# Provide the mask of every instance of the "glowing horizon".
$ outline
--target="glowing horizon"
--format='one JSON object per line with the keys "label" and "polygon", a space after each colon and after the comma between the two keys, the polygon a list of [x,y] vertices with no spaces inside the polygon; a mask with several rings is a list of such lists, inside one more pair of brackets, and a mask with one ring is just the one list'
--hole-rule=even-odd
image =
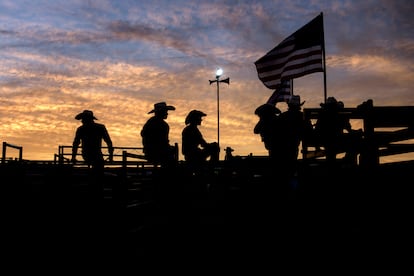
{"label": "glowing horizon", "polygon": [[[217,140],[216,87],[209,84],[208,80],[214,79],[217,67],[223,69],[222,79],[230,77],[232,84],[220,86],[220,144],[222,149],[220,159],[224,158],[224,148],[230,145],[234,150],[233,155],[268,155],[259,136],[252,132],[258,119],[254,113],[255,108],[268,100],[272,92],[259,81],[254,64],[256,60],[321,12],[324,16],[327,86],[328,95],[343,101],[346,107],[354,107],[368,99],[373,99],[375,106],[414,105],[414,39],[412,15],[414,5],[405,1],[337,1],[333,3],[322,1],[248,1],[235,4],[217,1],[141,1],[131,3],[122,1],[45,1],[41,3],[5,0],[0,3],[0,58],[0,141],[24,147],[22,158],[32,160],[52,160],[60,145],[71,145],[75,130],[80,124],[73,117],[84,109],[90,109],[108,129],[115,146],[141,147],[140,131],[155,103],[163,100],[177,108],[171,111],[167,121],[170,125],[170,141],[180,145],[185,116],[191,109],[199,109],[207,114],[200,128],[208,142]],[[294,94],[300,95],[305,102],[303,108],[318,107],[324,98],[323,73],[315,73],[294,80]],[[414,159],[413,155],[392,157],[399,159]],[[280,109],[285,109],[284,104],[277,104]]]}

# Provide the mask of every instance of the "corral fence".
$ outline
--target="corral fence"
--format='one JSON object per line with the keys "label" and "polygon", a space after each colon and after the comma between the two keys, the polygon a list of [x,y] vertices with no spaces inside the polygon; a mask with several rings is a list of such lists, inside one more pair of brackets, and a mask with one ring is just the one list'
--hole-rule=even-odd
{"label": "corral fence", "polygon": [[[362,120],[363,131],[362,135],[364,148],[360,155],[360,165],[372,166],[376,166],[380,164],[380,157],[389,156],[414,152],[414,106],[367,106],[353,108],[344,108],[341,112],[342,117],[352,120]],[[325,158],[324,150],[318,150],[318,142],[314,139],[305,139],[302,142],[302,149],[301,151],[303,160],[310,162],[314,160]],[[305,108],[304,113],[305,119],[314,122],[319,118],[319,115],[322,110],[321,108]]]}

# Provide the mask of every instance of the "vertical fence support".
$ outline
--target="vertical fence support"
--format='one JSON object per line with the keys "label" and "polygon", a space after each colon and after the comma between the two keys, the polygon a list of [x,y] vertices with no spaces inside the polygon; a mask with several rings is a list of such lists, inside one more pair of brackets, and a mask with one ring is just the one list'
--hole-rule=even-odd
{"label": "vertical fence support", "polygon": [[2,163],[5,163],[6,161],[6,155],[7,147],[15,148],[15,149],[19,150],[19,156],[18,161],[22,161],[23,159],[23,147],[21,146],[17,146],[10,144],[6,142],[3,142],[2,147]]}

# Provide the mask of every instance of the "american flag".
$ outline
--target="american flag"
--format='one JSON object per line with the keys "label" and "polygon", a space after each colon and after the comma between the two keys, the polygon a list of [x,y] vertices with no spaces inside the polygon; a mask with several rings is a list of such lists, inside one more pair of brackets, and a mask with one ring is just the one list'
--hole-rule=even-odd
{"label": "american flag", "polygon": [[277,89],[281,84],[283,80],[292,79],[316,72],[324,72],[322,61],[324,39],[323,28],[323,17],[322,13],[311,21],[295,32],[266,54],[255,62],[256,67],[259,79],[263,82],[264,85],[270,89]]}
{"label": "american flag", "polygon": [[281,102],[288,102],[292,95],[292,89],[291,84],[292,80],[283,80],[281,84],[273,93],[269,98],[267,102],[267,104],[276,105],[276,103]]}

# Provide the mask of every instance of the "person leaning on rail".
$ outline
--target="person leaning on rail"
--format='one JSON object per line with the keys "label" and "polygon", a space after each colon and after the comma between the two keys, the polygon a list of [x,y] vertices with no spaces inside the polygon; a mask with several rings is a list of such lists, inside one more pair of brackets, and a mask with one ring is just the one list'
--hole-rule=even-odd
{"label": "person leaning on rail", "polygon": [[79,146],[82,145],[82,156],[86,164],[90,166],[92,170],[91,172],[88,189],[89,189],[89,194],[91,198],[90,204],[95,208],[99,207],[102,202],[103,196],[104,159],[102,151],[102,141],[105,141],[107,145],[109,156],[108,160],[111,162],[113,159],[113,144],[107,129],[104,124],[100,124],[95,122],[97,119],[91,110],[85,110],[74,117],[77,120],[81,120],[82,125],[77,128],[73,142],[72,149],[72,156],[71,160],[74,164],[77,162],[76,158]]}
{"label": "person leaning on rail", "polygon": [[76,158],[79,146],[81,145],[82,149],[82,156],[85,162],[89,165],[94,169],[98,171],[102,170],[104,166],[104,160],[102,150],[102,140],[107,144],[109,157],[109,161],[112,161],[113,157],[113,146],[112,141],[108,132],[104,124],[99,124],[94,121],[98,119],[94,115],[92,111],[88,110],[85,110],[74,117],[76,118],[74,119],[82,121],[82,125],[77,128],[73,142],[72,151],[72,162],[76,163],[77,162]]}

